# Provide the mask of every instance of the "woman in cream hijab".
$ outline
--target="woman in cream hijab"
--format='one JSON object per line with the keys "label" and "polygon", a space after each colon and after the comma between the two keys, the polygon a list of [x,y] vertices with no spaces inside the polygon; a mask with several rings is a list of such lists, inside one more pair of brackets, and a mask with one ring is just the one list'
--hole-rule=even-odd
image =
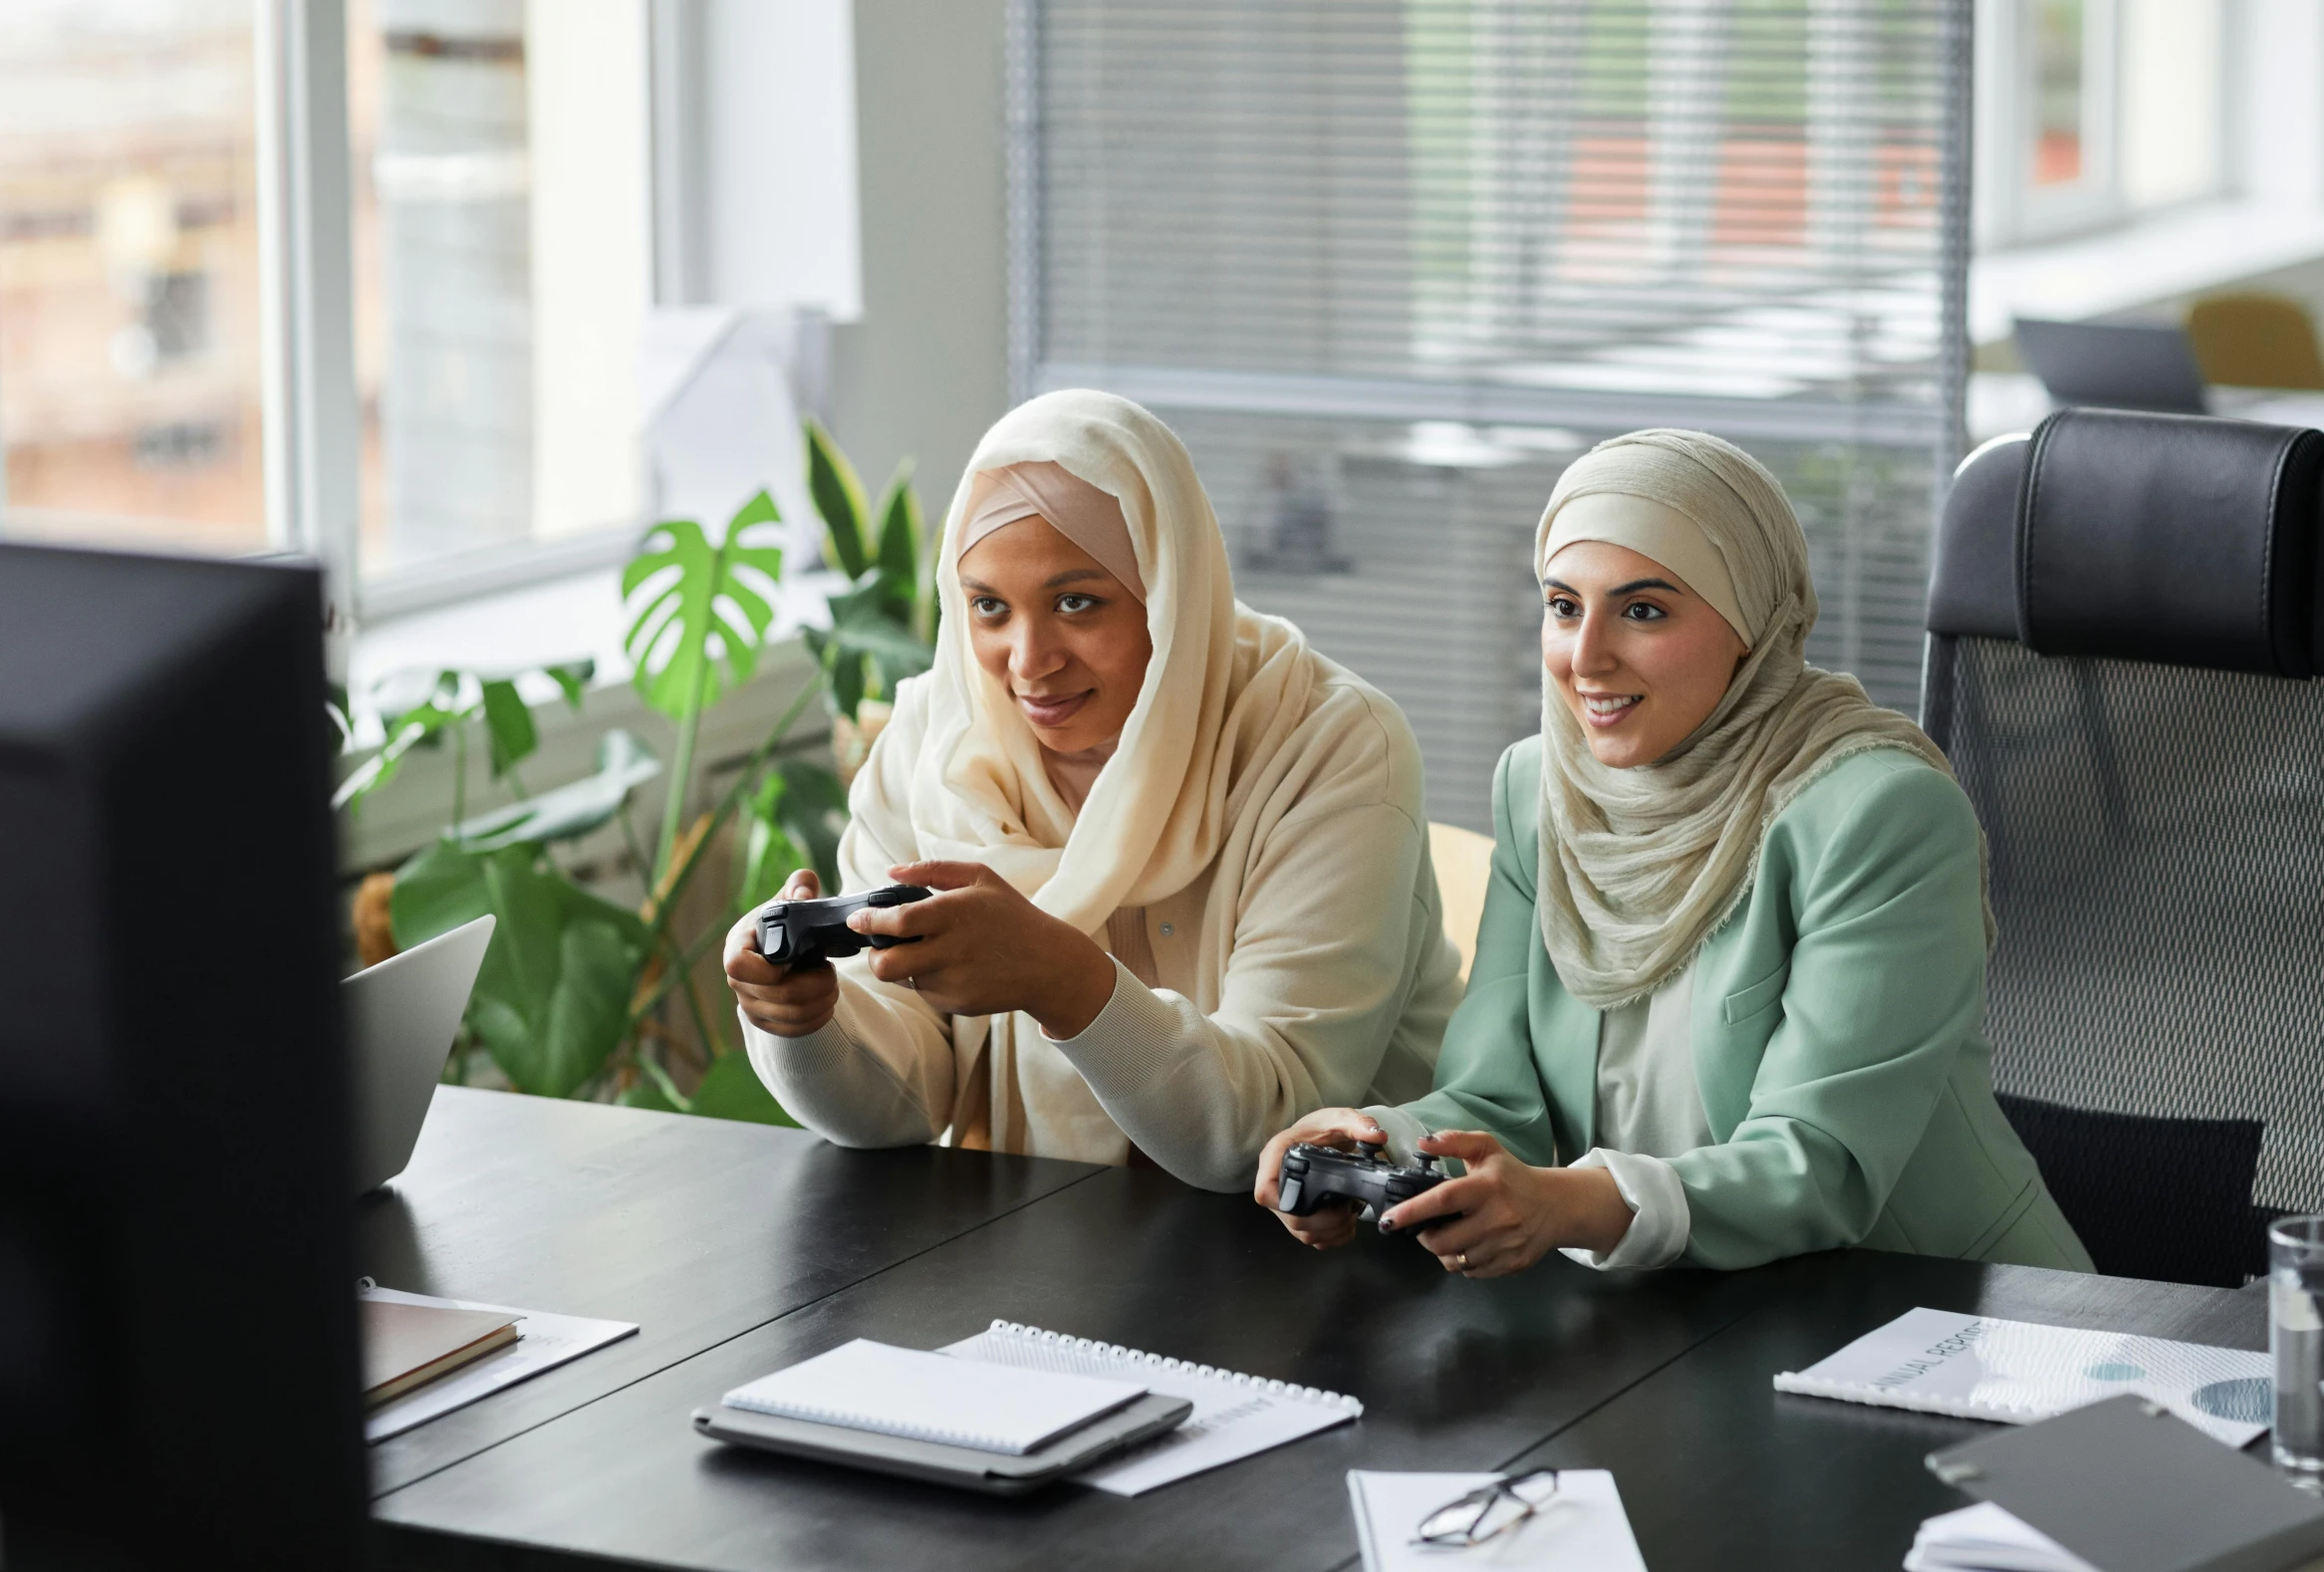
{"label": "woman in cream hijab", "polygon": [[[1268,1135],[1320,1105],[1420,1095],[1460,987],[1428,858],[1418,749],[1403,715],[1386,697],[1311,650],[1297,629],[1237,604],[1220,530],[1183,445],[1144,407],[1105,393],[1077,390],[1038,397],[1003,418],[983,439],[949,511],[939,554],[941,629],[933,670],[899,685],[895,712],[854,786],[840,864],[847,891],[906,881],[938,892],[919,904],[858,915],[859,929],[919,940],[787,974],[758,953],[748,919],[730,933],[726,961],[753,1063],[787,1111],[842,1145],[951,1144],[1114,1164],[1144,1156],[1193,1184],[1239,1189]],[[800,874],[785,897],[814,894],[813,874]]]}
{"label": "woman in cream hijab", "polygon": [[[1508,750],[1495,777],[1495,860],[1467,995],[1447,1032],[1432,1094],[1402,1106],[1326,1110],[1283,1132],[1262,1156],[1255,1194],[1271,1205],[1280,1154],[1293,1141],[1385,1143],[1394,1158],[1454,1158],[1466,1172],[1387,1213],[1383,1227],[1412,1232],[1450,1270],[1488,1277],[1523,1270],[1553,1248],[1598,1267],[1748,1266],[1795,1253],[1851,1245],[2088,1270],[2091,1262],[1994,1100],[1981,1021],[1989,930],[1980,830],[1941,753],[1905,717],[1873,706],[1854,679],[1806,666],[1802,650],[1818,611],[1801,527],[1773,475],[1737,447],[1699,432],[1648,429],[1601,444],[1562,476],[1538,525],[1535,566],[1545,600],[1543,731]],[[1318,1247],[1345,1242],[1355,1223],[1346,1213],[1283,1220]]]}

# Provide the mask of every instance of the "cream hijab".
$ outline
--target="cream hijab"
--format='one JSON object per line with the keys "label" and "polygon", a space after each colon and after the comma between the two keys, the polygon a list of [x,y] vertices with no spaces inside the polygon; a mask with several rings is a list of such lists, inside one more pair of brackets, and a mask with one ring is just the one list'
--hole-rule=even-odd
{"label": "cream hijab", "polygon": [[[1182,891],[1212,865],[1254,791],[1265,791],[1294,761],[1295,739],[1327,669],[1295,627],[1237,604],[1224,539],[1188,453],[1164,423],[1134,401],[1077,389],[1041,395],[1007,414],[980,441],[948,511],[937,567],[942,620],[933,669],[901,685],[897,733],[920,735],[904,802],[860,796],[855,811],[878,845],[988,865],[1050,914],[1101,939],[1113,912],[1149,905]],[[1076,812],[1054,783],[1037,739],[1004,687],[974,660],[957,565],[964,524],[993,488],[979,472],[1049,461],[1120,501],[1154,648],[1141,691],[1113,753]],[[1123,1140],[1086,1087],[1029,1016],[954,1018],[954,1046],[964,1088],[990,1038],[996,1079],[1023,1086],[1040,1151],[1095,1157]],[[996,1101],[994,1146],[1026,1151],[1026,1129]],[[1204,943],[1199,964],[1222,976],[1228,946]]]}
{"label": "cream hijab", "polygon": [[[1561,509],[1586,495],[1640,498],[1690,521],[1717,560],[1696,572],[1712,582],[1722,566],[1727,583],[1701,591],[1736,627],[1750,649],[1718,705],[1670,755],[1651,765],[1620,770],[1598,763],[1581,728],[1545,672],[1537,905],[1545,945],[1566,989],[1591,1007],[1607,1009],[1646,995],[1682,969],[1751,889],[1766,828],[1800,792],[1834,764],[1857,752],[1883,747],[1907,750],[1950,775],[1946,758],[1912,720],[1872,704],[1855,678],[1806,665],[1802,651],[1818,613],[1803,531],[1777,480],[1755,458],[1717,437],[1686,430],[1649,429],[1604,441],[1561,475],[1537,528],[1536,572],[1544,575],[1552,552],[1581,538],[1634,544],[1621,527],[1557,530]],[[1686,578],[1670,551],[1655,559]]]}

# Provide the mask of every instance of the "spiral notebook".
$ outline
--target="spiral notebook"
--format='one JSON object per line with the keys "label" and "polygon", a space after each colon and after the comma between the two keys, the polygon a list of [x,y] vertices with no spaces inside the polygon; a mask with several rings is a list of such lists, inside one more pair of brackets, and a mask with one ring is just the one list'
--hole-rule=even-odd
{"label": "spiral notebook", "polygon": [[2231,1446],[2241,1447],[2272,1422],[2272,1367],[2269,1354],[2109,1332],[2080,1330],[1920,1308],[1855,1341],[1805,1371],[1774,1376],[1776,1391],[1986,1421],[2025,1425],[2125,1393],[2145,1398]]}
{"label": "spiral notebook", "polygon": [[941,1355],[859,1339],[726,1393],[725,1406],[787,1419],[830,1425],[930,1442],[1021,1456],[1144,1396],[1147,1390],[1134,1382],[1078,1373],[1016,1372]]}
{"label": "spiral notebook", "polygon": [[957,1359],[1030,1373],[1046,1373],[1122,1382],[1156,1394],[1186,1399],[1195,1406],[1183,1425],[1078,1475],[1079,1480],[1118,1495],[1133,1496],[1356,1419],[1363,1413],[1363,1404],[1351,1397],[997,1320],[988,1330],[940,1350]]}

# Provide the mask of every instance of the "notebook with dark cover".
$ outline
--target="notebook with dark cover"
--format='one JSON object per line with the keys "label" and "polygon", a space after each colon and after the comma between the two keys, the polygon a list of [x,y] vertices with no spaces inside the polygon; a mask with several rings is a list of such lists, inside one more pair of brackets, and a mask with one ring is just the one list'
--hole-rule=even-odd
{"label": "notebook with dark cover", "polygon": [[2264,1462],[2229,1447],[2143,1399],[2126,1396],[2083,1407],[2042,1423],[1979,1438],[1930,1455],[1928,1465],[1940,1479],[1981,1499],[1992,1501],[2105,1572],[2283,1572],[2324,1554],[2324,1504],[2281,1479]]}

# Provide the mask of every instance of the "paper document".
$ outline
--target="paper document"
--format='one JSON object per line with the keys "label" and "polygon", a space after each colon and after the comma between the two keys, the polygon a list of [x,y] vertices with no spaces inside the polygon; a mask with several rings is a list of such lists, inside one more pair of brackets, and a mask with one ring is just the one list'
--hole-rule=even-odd
{"label": "paper document", "polygon": [[1021,1456],[1146,1395],[1146,1387],[1132,1381],[1050,1370],[1004,1368],[992,1364],[858,1339],[728,1392],[722,1402],[730,1408],[942,1444]]}
{"label": "paper document", "polygon": [[1347,1476],[1365,1572],[1418,1572],[1464,1567],[1542,1569],[1546,1572],[1647,1572],[1611,1471],[1597,1469],[1564,1469],[1559,1472],[1557,1492],[1529,1518],[1499,1535],[1472,1546],[1418,1545],[1412,1542],[1420,1520],[1464,1493],[1504,1477],[1494,1473],[1441,1473],[1351,1470]]}
{"label": "paper document", "polygon": [[2230,1446],[2240,1447],[2267,1429],[2272,1419],[2272,1367],[2270,1355],[2118,1333],[2079,1330],[1920,1308],[1855,1341],[1803,1372],[1776,1374],[1775,1390],[1922,1412],[2016,1424],[2034,1423],[2098,1401],[2128,1394],[2147,1398]]}
{"label": "paper document", "polygon": [[1153,1393],[1191,1400],[1194,1411],[1180,1427],[1078,1475],[1079,1480],[1118,1495],[1133,1496],[1347,1422],[1362,1415],[1362,1405],[1354,1399],[1316,1389],[1234,1373],[996,1320],[989,1330],[940,1350],[957,1358],[1017,1368],[1132,1381]]}
{"label": "paper document", "polygon": [[366,1421],[366,1441],[378,1442],[639,1331],[638,1324],[541,1313],[479,1303],[412,1294],[368,1284],[358,1288],[360,1298],[392,1303],[437,1306],[518,1316],[517,1341],[435,1381],[372,1410]]}
{"label": "paper document", "polygon": [[1906,1572],[2099,1572],[2092,1565],[1993,1502],[1980,1502],[1924,1521],[1903,1564]]}

